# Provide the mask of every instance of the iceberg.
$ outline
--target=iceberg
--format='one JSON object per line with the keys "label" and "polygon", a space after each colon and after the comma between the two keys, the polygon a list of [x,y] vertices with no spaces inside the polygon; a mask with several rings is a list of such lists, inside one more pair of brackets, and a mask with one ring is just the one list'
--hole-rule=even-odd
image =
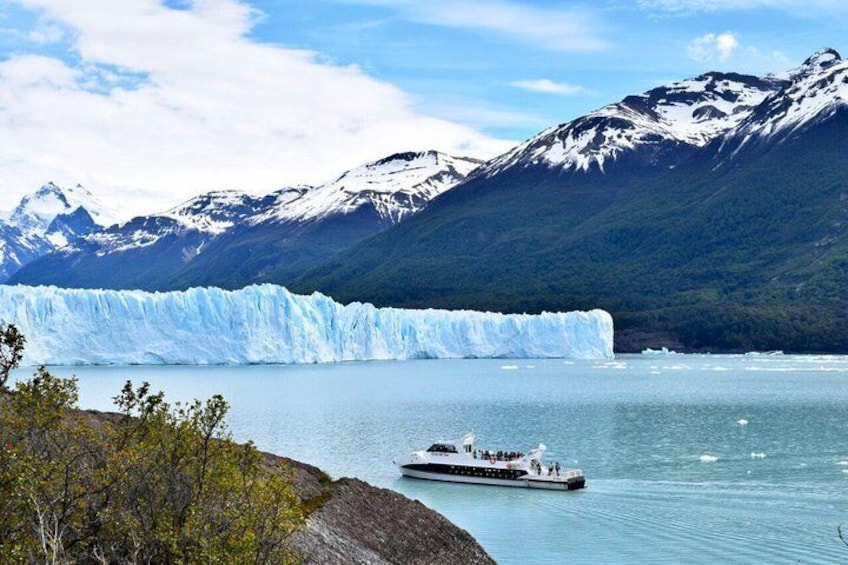
{"label": "iceberg", "polygon": [[0,322],[16,324],[27,340],[23,365],[180,364],[274,364],[439,358],[611,358],[613,354],[613,321],[605,310],[531,315],[461,311],[378,308],[366,303],[342,305],[321,294],[295,295],[283,287],[267,284],[230,291],[214,288],[193,288],[185,291],[157,292],[73,289],[0,285]]}

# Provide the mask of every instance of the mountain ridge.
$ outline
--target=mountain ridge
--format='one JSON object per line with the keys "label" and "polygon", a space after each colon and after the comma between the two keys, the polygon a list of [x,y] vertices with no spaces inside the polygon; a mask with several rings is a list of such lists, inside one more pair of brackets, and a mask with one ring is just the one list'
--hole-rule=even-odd
{"label": "mountain ridge", "polygon": [[[848,295],[840,282],[848,271],[848,223],[845,138],[848,134],[848,113],[842,97],[844,62],[834,50],[824,50],[785,75],[763,78],[769,90],[757,105],[745,104],[731,126],[698,147],[673,136],[630,137],[645,142],[616,157],[611,166],[576,168],[573,161],[542,162],[538,149],[552,149],[555,159],[563,153],[551,142],[551,131],[572,132],[586,123],[585,117],[545,131],[483,167],[419,215],[305,274],[293,287],[298,292],[320,290],[340,300],[366,300],[382,306],[467,308],[533,312],[598,307],[610,311],[616,321],[616,351],[633,351],[665,345],[687,350],[741,351],[759,349],[806,351],[848,351]],[[764,123],[773,127],[754,131],[743,145],[739,134]],[[603,117],[590,125],[612,128],[618,124]],[[586,155],[605,146],[588,143]]]}
{"label": "mountain ridge", "polygon": [[[368,301],[381,306],[465,308],[510,312],[606,308],[616,319],[617,351],[669,345],[678,349],[848,351],[848,293],[843,282],[848,269],[848,200],[846,139],[848,132],[848,65],[834,49],[823,49],[787,72],[763,77],[716,71],[653,88],[544,131],[487,163],[469,163],[454,176],[447,161],[438,174],[420,176],[433,196],[406,218],[386,212],[385,206],[402,201],[411,209],[417,202],[381,191],[369,166],[382,170],[384,180],[424,171],[440,158],[430,152],[397,154],[345,173],[321,187],[284,188],[270,197],[284,213],[269,207],[228,228],[226,215],[195,228],[194,235],[222,229],[222,235],[194,241],[174,238],[163,257],[174,264],[168,280],[146,281],[150,290],[214,285],[232,289],[257,282],[281,283],[302,294],[318,290],[341,301]],[[97,277],[108,271],[137,268],[141,259],[81,270]],[[50,273],[60,273],[69,261],[52,263],[56,253],[30,264]],[[457,182],[441,192],[440,175]],[[321,215],[328,201],[337,214]],[[187,225],[176,212],[168,221]]]}
{"label": "mountain ridge", "polygon": [[[149,290],[170,290],[209,285],[231,288],[268,280],[269,274],[284,269],[297,274],[305,266],[339,251],[361,239],[390,226],[421,210],[432,199],[455,185],[481,163],[477,160],[451,156],[434,151],[396,153],[351,170],[322,185],[286,187],[265,195],[254,196],[238,191],[215,191],[199,195],[162,213],[139,217],[86,234],[61,249],[32,261],[8,279],[10,283],[43,284],[76,287],[137,288]],[[233,272],[231,281],[224,280],[228,272]]]}

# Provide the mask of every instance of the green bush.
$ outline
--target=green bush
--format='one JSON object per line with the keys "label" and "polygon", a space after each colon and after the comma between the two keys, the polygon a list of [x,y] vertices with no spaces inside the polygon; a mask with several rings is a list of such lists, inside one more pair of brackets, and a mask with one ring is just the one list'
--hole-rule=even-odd
{"label": "green bush", "polygon": [[120,413],[99,416],[77,410],[78,390],[76,379],[56,378],[41,366],[31,379],[16,383],[13,391],[0,393],[0,563],[109,563],[144,564],[287,563],[297,559],[287,548],[286,539],[304,519],[288,470],[264,467],[262,456],[252,444],[240,445],[232,442],[224,421],[229,406],[220,395],[203,402],[168,405],[161,392],[152,395],[146,383],[136,388],[128,381],[115,400]]}

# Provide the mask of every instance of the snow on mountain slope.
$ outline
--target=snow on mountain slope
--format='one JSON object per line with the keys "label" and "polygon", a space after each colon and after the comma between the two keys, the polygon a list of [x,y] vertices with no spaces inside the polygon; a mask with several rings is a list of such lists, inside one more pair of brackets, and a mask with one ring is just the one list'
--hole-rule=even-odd
{"label": "snow on mountain slope", "polygon": [[205,364],[302,363],[425,358],[535,357],[612,358],[613,328],[611,316],[603,311],[509,315],[466,311],[379,309],[369,304],[354,303],[344,306],[323,295],[297,296],[278,286],[262,285],[231,292],[213,288],[196,288],[181,292],[151,293],[136,291],[76,290],[51,287],[0,286],[0,308],[7,322],[17,325],[27,339],[24,364]]}
{"label": "snow on mountain slope", "polygon": [[6,281],[24,265],[89,233],[112,219],[109,213],[86,189],[78,185],[73,188],[62,188],[49,182],[33,193],[24,196],[19,204],[8,216],[5,221],[0,221],[0,282]]}
{"label": "snow on mountain slope", "polygon": [[18,270],[23,265],[54,249],[47,240],[39,236],[23,234],[18,228],[0,220],[0,283],[4,282]]}
{"label": "snow on mountain slope", "polygon": [[95,249],[98,256],[152,246],[164,238],[181,236],[192,231],[197,232],[199,239],[208,239],[218,235],[261,210],[276,199],[272,196],[255,197],[239,191],[213,191],[193,198],[163,213],[137,217],[125,222],[111,226],[106,229],[89,234],[64,251],[68,254],[77,253],[84,249]]}
{"label": "snow on mountain slope", "polygon": [[113,220],[112,214],[86,189],[80,185],[70,188],[60,187],[50,182],[31,194],[25,195],[9,217],[8,223],[16,227],[27,236],[46,237],[56,248],[68,244],[67,231],[57,229],[51,230],[51,226],[58,217],[69,216],[81,208],[86,211],[93,223],[102,226],[109,225]]}
{"label": "snow on mountain slope", "polygon": [[266,207],[270,202],[275,201],[277,194],[301,194],[310,187],[300,187],[292,189],[286,189],[268,197],[255,197],[239,191],[214,191],[196,197],[166,212],[161,216],[174,219],[187,228],[214,235],[222,233],[237,223],[242,221]]}
{"label": "snow on mountain slope", "polygon": [[735,150],[751,140],[786,136],[814,121],[825,118],[848,106],[848,61],[842,60],[838,52],[832,49],[825,49],[808,58],[801,66],[785,74],[786,82],[782,88],[770,96],[729,136],[729,140],[742,138],[742,142]]}
{"label": "snow on mountain slope", "polygon": [[[404,217],[421,209],[433,198],[462,181],[468,173],[481,164],[477,160],[453,157],[433,151],[398,154],[344,173],[336,180],[318,187],[304,185],[285,188],[264,196],[253,196],[237,191],[215,191],[198,196],[162,214],[134,218],[128,221],[88,235],[64,251],[67,255],[93,248],[98,256],[153,246],[165,237],[178,237],[193,230],[200,239],[209,240],[242,223],[254,225],[269,221],[275,222],[290,221],[298,222],[319,221],[330,216],[348,214],[367,204],[373,205],[381,217],[395,223]],[[194,248],[194,255],[202,251],[202,244]]]}
{"label": "snow on mountain slope", "polygon": [[475,159],[454,157],[435,151],[400,153],[362,166],[345,173],[335,180],[307,191],[299,199],[277,206],[255,219],[256,224],[267,220],[286,221],[306,221],[317,220],[338,214],[348,214],[367,204],[371,204],[382,218],[397,223],[406,216],[420,210],[432,199],[464,180],[482,162]]}
{"label": "snow on mountain slope", "polygon": [[481,168],[478,174],[493,176],[509,168],[539,165],[563,170],[586,171],[596,168],[602,172],[623,155],[636,149],[657,147],[661,144],[701,147],[717,136],[737,126],[770,94],[779,89],[784,81],[775,77],[760,78],[732,73],[708,73],[698,77],[656,88],[639,95],[629,96],[620,102],[606,106],[575,120],[546,130]]}

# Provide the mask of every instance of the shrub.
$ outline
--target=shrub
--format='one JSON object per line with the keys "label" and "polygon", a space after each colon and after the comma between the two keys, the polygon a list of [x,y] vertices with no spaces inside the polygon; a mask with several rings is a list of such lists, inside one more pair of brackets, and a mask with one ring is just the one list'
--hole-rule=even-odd
{"label": "shrub", "polygon": [[162,393],[151,393],[147,382],[136,388],[128,381],[115,401],[120,413],[97,416],[77,410],[78,390],[76,379],[57,378],[41,366],[31,379],[16,383],[13,391],[0,392],[0,563],[109,563],[144,564],[287,563],[297,558],[286,547],[287,536],[304,520],[289,471],[283,468],[269,469],[263,465],[263,457],[252,444],[234,444],[224,422],[229,404],[218,394],[205,402],[167,404]]}

